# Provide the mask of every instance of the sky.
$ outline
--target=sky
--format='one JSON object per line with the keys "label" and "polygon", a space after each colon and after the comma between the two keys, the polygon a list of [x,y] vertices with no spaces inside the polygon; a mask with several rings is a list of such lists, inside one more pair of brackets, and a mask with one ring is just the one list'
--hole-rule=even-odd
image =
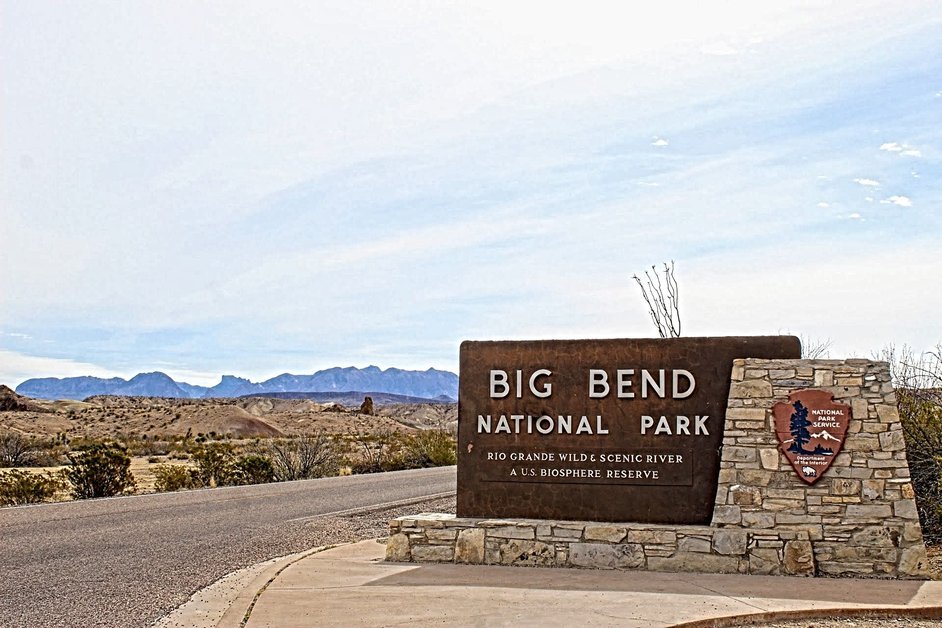
{"label": "sky", "polygon": [[830,345],[829,357],[869,356],[891,343],[927,350],[942,341],[938,312],[942,311],[942,8],[935,2],[620,3],[470,2],[60,2],[0,0],[0,383],[15,385],[32,376],[124,376],[157,369],[194,384],[213,385],[224,372],[258,379],[337,366],[457,369],[461,340],[656,337],[633,275],[674,260],[684,336],[793,334]]}

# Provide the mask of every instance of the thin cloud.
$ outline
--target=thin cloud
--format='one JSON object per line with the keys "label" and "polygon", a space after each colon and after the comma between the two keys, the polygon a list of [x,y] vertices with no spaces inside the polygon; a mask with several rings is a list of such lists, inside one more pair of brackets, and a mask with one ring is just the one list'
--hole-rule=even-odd
{"label": "thin cloud", "polygon": [[863,186],[872,187],[878,187],[880,184],[880,182],[876,180],[867,178],[855,178],[853,181]]}
{"label": "thin cloud", "polygon": [[887,198],[889,199],[881,200],[881,204],[892,204],[903,207],[912,207],[912,202],[910,198],[906,196],[900,195],[894,195]]}
{"label": "thin cloud", "polygon": [[857,220],[861,220],[863,219],[861,214],[856,212],[848,215],[847,216],[848,219]]}
{"label": "thin cloud", "polygon": [[826,208],[830,207],[830,204],[826,202],[820,202],[816,205],[821,208]]}
{"label": "thin cloud", "polygon": [[30,377],[35,377],[39,374],[48,377],[68,377],[86,375],[105,377],[123,376],[124,374],[90,363],[75,360],[31,355],[0,349],[0,382],[9,386],[14,387]]}
{"label": "thin cloud", "polygon": [[711,44],[702,47],[701,50],[704,54],[714,56],[729,56],[738,54],[739,50],[726,42],[719,42]]}
{"label": "thin cloud", "polygon": [[669,145],[669,140],[662,138],[656,136],[651,144],[652,146],[656,146],[661,147]]}
{"label": "thin cloud", "polygon": [[880,145],[879,150],[888,152],[895,153],[901,156],[921,157],[922,155],[920,150],[909,146],[905,144],[901,144],[897,142],[887,142]]}

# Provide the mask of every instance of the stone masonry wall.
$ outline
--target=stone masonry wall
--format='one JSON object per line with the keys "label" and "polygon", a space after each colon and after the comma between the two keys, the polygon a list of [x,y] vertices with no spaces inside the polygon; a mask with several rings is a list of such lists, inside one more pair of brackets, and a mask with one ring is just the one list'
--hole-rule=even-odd
{"label": "stone masonry wall", "polygon": [[[888,365],[867,360],[747,360],[735,360],[725,426],[722,460],[713,525],[723,528],[773,529],[807,532],[812,543],[818,573],[825,575],[858,575],[892,577],[923,577],[927,559],[906,457],[904,438]],[[799,478],[781,452],[772,424],[772,406],[786,399],[790,392],[804,387],[831,391],[836,401],[852,406],[852,416],[844,444],[831,466],[817,483],[810,487]]]}
{"label": "stone masonry wall", "polygon": [[[391,561],[442,562],[539,566],[790,575],[843,575],[895,578],[925,578],[926,555],[907,463],[903,434],[887,364],[865,360],[744,360],[734,361],[714,514],[711,526],[688,526],[564,521],[459,519],[452,515],[428,514],[391,520],[386,559]],[[772,421],[772,406],[803,387],[826,390],[853,410],[844,445],[832,464],[813,487],[803,483],[781,452]]]}

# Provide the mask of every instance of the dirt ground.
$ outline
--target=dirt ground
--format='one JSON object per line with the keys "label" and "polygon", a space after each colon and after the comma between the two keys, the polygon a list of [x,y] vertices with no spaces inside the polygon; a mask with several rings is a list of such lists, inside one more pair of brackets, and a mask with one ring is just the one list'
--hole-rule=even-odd
{"label": "dirt ground", "polygon": [[357,409],[307,400],[260,398],[202,400],[134,397],[109,397],[101,396],[82,401],[35,401],[45,412],[0,411],[0,429],[8,429],[36,438],[112,438],[129,435],[156,438],[208,435],[214,437],[260,437],[304,434],[318,431],[333,434],[374,434],[391,431],[409,432],[432,427],[452,428],[457,422],[457,404],[394,404],[378,407],[374,415],[360,414]]}

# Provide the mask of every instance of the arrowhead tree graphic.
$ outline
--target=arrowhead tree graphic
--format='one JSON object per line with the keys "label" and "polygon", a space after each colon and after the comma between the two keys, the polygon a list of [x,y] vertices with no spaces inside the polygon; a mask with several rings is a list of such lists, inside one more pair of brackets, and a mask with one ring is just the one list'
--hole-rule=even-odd
{"label": "arrowhead tree graphic", "polygon": [[812,424],[808,419],[808,410],[800,401],[796,401],[793,405],[795,410],[790,419],[790,433],[794,440],[788,450],[798,454],[806,454],[811,453],[804,450],[803,446],[811,440],[811,435],[808,429]]}
{"label": "arrowhead tree graphic", "polygon": [[819,480],[835,459],[843,444],[851,416],[850,406],[834,402],[832,393],[825,390],[803,389],[789,394],[788,401],[775,404],[773,408],[774,427],[783,452],[799,476],[809,485]]}

